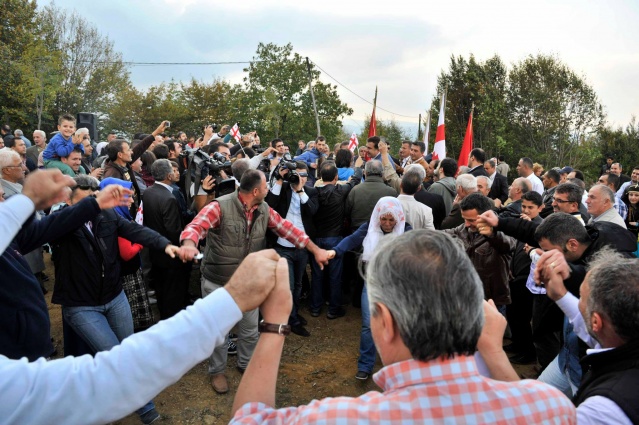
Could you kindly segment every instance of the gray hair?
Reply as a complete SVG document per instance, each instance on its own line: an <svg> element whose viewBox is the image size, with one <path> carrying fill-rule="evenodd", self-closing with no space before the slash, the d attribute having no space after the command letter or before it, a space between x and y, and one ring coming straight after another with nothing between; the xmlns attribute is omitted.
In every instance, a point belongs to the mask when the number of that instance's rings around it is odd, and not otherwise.
<svg viewBox="0 0 639 425"><path fill-rule="evenodd" d="M232 164L231 169L233 177L239 182L240 181L241 181L242 176L246 170L250 169L250 161L247 159L238 159Z"/></svg>
<svg viewBox="0 0 639 425"><path fill-rule="evenodd" d="M627 341L639 338L639 260L632 258L628 258L609 248L605 248L596 254L590 262L588 281L590 292L586 307L587 320L595 311L609 319L617 335Z"/></svg>
<svg viewBox="0 0 639 425"><path fill-rule="evenodd" d="M44 131L40 130L36 130L35 129L34 134L37 133L46 141L47 140L46 133Z"/></svg>
<svg viewBox="0 0 639 425"><path fill-rule="evenodd" d="M14 137L20 137L24 136L24 134L22 130L20 129L16 129L14 132Z"/></svg>
<svg viewBox="0 0 639 425"><path fill-rule="evenodd" d="M461 188L466 192L473 192L477 191L477 181L476 177L470 174L463 174L457 176L456 183L456 187Z"/></svg>
<svg viewBox="0 0 639 425"><path fill-rule="evenodd" d="M11 149L6 149L4 150L0 150L0 170L6 167L12 166L14 161L16 158L21 160L20 155L15 151Z"/></svg>
<svg viewBox="0 0 639 425"><path fill-rule="evenodd" d="M470 171L471 168L467 166L461 166L459 167L458 176L460 176L466 174Z"/></svg>
<svg viewBox="0 0 639 425"><path fill-rule="evenodd" d="M155 181L162 181L166 180L169 175L173 172L173 166L171 162L167 159L157 159L151 166L151 174Z"/></svg>
<svg viewBox="0 0 639 425"><path fill-rule="evenodd" d="M615 192L607 186L601 185L602 184L597 184L592 187L591 190L594 188L598 189L600 194L603 196L608 198L612 206L615 202Z"/></svg>
<svg viewBox="0 0 639 425"><path fill-rule="evenodd" d="M89 129L84 127L80 128L78 128L75 133L76 136L78 136L82 134L89 134Z"/></svg>
<svg viewBox="0 0 639 425"><path fill-rule="evenodd" d="M483 310L483 288L482 283L470 260L459 242L442 232L423 229L408 232L398 237L390 236L384 237L372 257L366 272L368 296L372 316L378 314L378 304L383 304L391 312L401 337L414 359L426 361L444 356L449 358L458 355L468 355L474 353L484 323Z"/></svg>
<svg viewBox="0 0 639 425"><path fill-rule="evenodd" d="M496 166L496 160L493 158L492 158L488 160L484 163L488 163L490 167L491 168L495 168Z"/></svg>
<svg viewBox="0 0 639 425"><path fill-rule="evenodd" d="M426 176L426 172L424 168L424 167L419 164L409 164L405 169L404 174L409 173L414 173L419 174L421 180L424 180Z"/></svg>
<svg viewBox="0 0 639 425"><path fill-rule="evenodd" d="M492 186L492 182L489 177L483 176L477 176L476 179L478 180L480 179L484 179L486 183L487 188L490 189Z"/></svg>
<svg viewBox="0 0 639 425"><path fill-rule="evenodd" d="M380 160L369 160L365 165L365 173L366 177L373 176L382 176L383 174L383 166Z"/></svg>

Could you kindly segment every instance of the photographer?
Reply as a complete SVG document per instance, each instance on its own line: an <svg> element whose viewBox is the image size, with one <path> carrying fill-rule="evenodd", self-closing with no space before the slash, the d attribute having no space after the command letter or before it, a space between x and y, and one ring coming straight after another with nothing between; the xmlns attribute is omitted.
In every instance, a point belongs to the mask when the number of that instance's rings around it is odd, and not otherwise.
<svg viewBox="0 0 639 425"><path fill-rule="evenodd" d="M220 141L201 149L213 158L214 164L203 164L201 168L196 167L196 173L198 168L202 171L201 180L196 194L195 188L194 175L191 175L192 180L189 186L189 192L190 196L193 200L193 204L195 211L199 212L202 208L213 200L216 196L215 190L217 185L223 181L229 180L230 166L230 149ZM189 169L193 168L196 164L192 164L193 158L189 157ZM195 150L186 154L191 155ZM205 161L212 158L205 159Z"/></svg>
<svg viewBox="0 0 639 425"><path fill-rule="evenodd" d="M308 177L308 168L304 162L287 162L283 160L274 172L276 180L266 197L266 201L269 206L313 239L315 235L315 227L313 223L313 217L317 211L319 206L317 190L311 187L305 187ZM279 237L274 248L279 255L287 260L288 264L290 288L293 296L293 307L288 322L293 333L306 337L311 336L304 326L307 321L298 314L302 285L302 277L308 262L307 250L298 248L284 238Z"/></svg>

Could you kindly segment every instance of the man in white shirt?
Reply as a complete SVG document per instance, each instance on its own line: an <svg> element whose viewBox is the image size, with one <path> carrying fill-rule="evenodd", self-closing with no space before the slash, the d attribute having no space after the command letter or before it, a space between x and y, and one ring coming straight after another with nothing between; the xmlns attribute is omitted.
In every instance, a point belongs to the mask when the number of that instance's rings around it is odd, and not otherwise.
<svg viewBox="0 0 639 425"><path fill-rule="evenodd" d="M533 162L530 158L524 157L518 161L517 169L519 176L526 178L531 181L532 186L532 190L535 191L541 195L543 195L544 189L543 184L539 178L535 175L532 169L533 165Z"/></svg>
<svg viewBox="0 0 639 425"><path fill-rule="evenodd" d="M414 195L420 188L425 177L425 170L420 164L410 164L405 170L401 182L401 192L397 199L401 202L406 218L406 222L410 224L413 229L435 229L433 220L432 209L424 204L415 200Z"/></svg>

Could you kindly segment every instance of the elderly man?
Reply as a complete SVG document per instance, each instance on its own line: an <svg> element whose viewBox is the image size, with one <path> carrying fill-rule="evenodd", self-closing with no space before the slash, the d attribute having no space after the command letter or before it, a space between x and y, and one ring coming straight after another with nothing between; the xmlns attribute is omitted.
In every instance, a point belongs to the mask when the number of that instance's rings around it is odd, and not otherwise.
<svg viewBox="0 0 639 425"><path fill-rule="evenodd" d="M22 183L25 177L25 173L26 169L23 164L19 154L10 149L8 150L0 151L0 170L1 176L0 183L4 191L4 198L6 199L14 195L22 192Z"/></svg>
<svg viewBox="0 0 639 425"><path fill-rule="evenodd" d="M614 208L615 198L615 192L608 187L600 184L597 184L590 189L586 203L588 208L588 212L591 216L591 217L587 224L603 221L611 222L625 228L627 228L623 219Z"/></svg>
<svg viewBox="0 0 639 425"><path fill-rule="evenodd" d="M477 180L472 174L462 174L456 178L456 191L457 195L449 215L441 222L441 229L452 229L464 223L460 207L460 204L463 199L470 194L477 192Z"/></svg>
<svg viewBox="0 0 639 425"><path fill-rule="evenodd" d="M614 192L615 200L613 207L622 218L622 219L626 220L628 209L626 205L622 200L620 195L616 192L619 188L620 184L620 180L618 175L611 173L607 173L609 174L604 174L599 178L597 183L608 187Z"/></svg>
<svg viewBox="0 0 639 425"><path fill-rule="evenodd" d="M526 178L530 181L532 185L532 189L541 195L543 195L544 189L543 185L540 179L534 174L533 169L533 163L531 159L526 157L522 157L519 161L517 168L518 173L520 177Z"/></svg>
<svg viewBox="0 0 639 425"><path fill-rule="evenodd" d="M483 195L489 198L488 194L489 195L491 188L491 182L489 177L485 176L478 176L477 179L477 191Z"/></svg>
<svg viewBox="0 0 639 425"><path fill-rule="evenodd" d="M41 130L35 130L33 133L33 146L27 148L26 156L30 159L39 167L44 165L39 161L40 155L46 147L46 133Z"/></svg>
<svg viewBox="0 0 639 425"><path fill-rule="evenodd" d="M398 198L402 205L403 210L406 217L406 222L410 224L413 229L435 229L433 221L432 209L424 204L417 201L414 196L420 189L425 175L425 172L419 164L410 164L406 169L401 180L401 191Z"/></svg>
<svg viewBox="0 0 639 425"><path fill-rule="evenodd" d="M284 342L283 333L263 332L250 365L240 384L233 406L234 416L231 423L363 423L374 422L413 423L483 423L488 417L497 422L528 422L533 416L538 423L555 421L570 424L575 423L575 413L570 401L553 388L534 381L511 383L497 382L479 375L472 354L477 347L482 325L482 285L468 258L459 245L443 233L426 230L416 230L395 238L385 238L367 266L372 335L385 367L374 376L383 393L371 392L356 398L341 397L314 401L305 406L274 409L277 374ZM279 271L271 305L262 309L265 323L263 329L279 329L278 324L286 322L291 304L285 273Z"/></svg>
<svg viewBox="0 0 639 425"><path fill-rule="evenodd" d="M531 190L531 181L525 178L522 177L515 179L509 189L509 198L513 201L505 207L499 210L499 217L519 217L521 213L522 197L523 195Z"/></svg>

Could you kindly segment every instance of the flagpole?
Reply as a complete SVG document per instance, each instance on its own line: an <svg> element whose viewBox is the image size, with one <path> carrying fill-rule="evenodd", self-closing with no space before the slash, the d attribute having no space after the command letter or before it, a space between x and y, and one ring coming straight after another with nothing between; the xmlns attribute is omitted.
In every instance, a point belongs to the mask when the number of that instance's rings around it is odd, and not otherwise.
<svg viewBox="0 0 639 425"><path fill-rule="evenodd" d="M420 112L418 119L418 131L417 140L419 141L421 138L421 125L422 117Z"/></svg>
<svg viewBox="0 0 639 425"><path fill-rule="evenodd" d="M321 134L319 117L318 115L314 93L312 85L312 80L310 64L309 59L310 58L306 57L307 70L308 72L309 86L315 117L317 129L317 136L319 137Z"/></svg>

